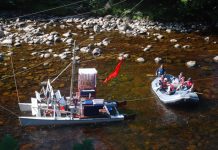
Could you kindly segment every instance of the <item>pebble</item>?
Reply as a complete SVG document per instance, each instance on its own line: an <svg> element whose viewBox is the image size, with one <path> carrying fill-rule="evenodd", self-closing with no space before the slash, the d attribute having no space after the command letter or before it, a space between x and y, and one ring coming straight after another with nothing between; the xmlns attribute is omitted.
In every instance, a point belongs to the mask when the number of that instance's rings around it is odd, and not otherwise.
<svg viewBox="0 0 218 150"><path fill-rule="evenodd" d="M174 48L180 48L180 44L176 44L175 43Z"/></svg>
<svg viewBox="0 0 218 150"><path fill-rule="evenodd" d="M155 63L159 64L157 63L159 63L163 60L161 59L163 58L157 57L154 59Z"/></svg>

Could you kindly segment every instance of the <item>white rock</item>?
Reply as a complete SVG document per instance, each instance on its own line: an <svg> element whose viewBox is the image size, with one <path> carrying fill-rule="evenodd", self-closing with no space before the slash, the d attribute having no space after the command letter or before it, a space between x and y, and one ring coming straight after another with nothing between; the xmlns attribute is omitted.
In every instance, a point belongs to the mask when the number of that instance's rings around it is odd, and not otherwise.
<svg viewBox="0 0 218 150"><path fill-rule="evenodd" d="M40 44L40 39L33 39L33 43L36 44Z"/></svg>
<svg viewBox="0 0 218 150"><path fill-rule="evenodd" d="M76 26L78 29L82 29L82 24L81 26L80 24Z"/></svg>
<svg viewBox="0 0 218 150"><path fill-rule="evenodd" d="M152 45L146 45L148 46L143 49L144 52L149 51L152 47Z"/></svg>
<svg viewBox="0 0 218 150"><path fill-rule="evenodd" d="M16 47L22 46L21 45L21 43L18 42L13 45Z"/></svg>
<svg viewBox="0 0 218 150"><path fill-rule="evenodd" d="M47 38L47 40L52 41L54 40L54 36L53 35L49 35Z"/></svg>
<svg viewBox="0 0 218 150"><path fill-rule="evenodd" d="M172 43L176 43L178 41L175 39L171 39L170 42Z"/></svg>
<svg viewBox="0 0 218 150"><path fill-rule="evenodd" d="M62 29L65 29L66 26L64 25L60 25L61 30Z"/></svg>
<svg viewBox="0 0 218 150"><path fill-rule="evenodd" d="M162 35L158 35L157 38L158 39L160 40L164 38L164 36Z"/></svg>
<svg viewBox="0 0 218 150"><path fill-rule="evenodd" d="M2 41L1 44L4 45L12 45L13 42L12 39L6 39Z"/></svg>
<svg viewBox="0 0 218 150"><path fill-rule="evenodd" d="M53 54L53 58L54 56L55 58L59 56L58 54Z"/></svg>
<svg viewBox="0 0 218 150"><path fill-rule="evenodd" d="M174 48L180 48L180 44L176 44L175 43Z"/></svg>
<svg viewBox="0 0 218 150"><path fill-rule="evenodd" d="M66 42L68 44L72 44L73 42L73 40L71 39L67 39Z"/></svg>
<svg viewBox="0 0 218 150"><path fill-rule="evenodd" d="M71 19L67 19L66 22L67 23L72 23L73 21L73 19L69 18Z"/></svg>
<svg viewBox="0 0 218 150"><path fill-rule="evenodd" d="M196 61L188 61L187 63L186 61L186 66L189 68L196 66Z"/></svg>
<svg viewBox="0 0 218 150"><path fill-rule="evenodd" d="M204 40L208 42L209 42L210 37L209 39L209 37L205 37Z"/></svg>
<svg viewBox="0 0 218 150"><path fill-rule="evenodd" d="M136 62L143 63L145 61L144 58L140 57L136 59Z"/></svg>
<svg viewBox="0 0 218 150"><path fill-rule="evenodd" d="M191 47L190 45L186 45L182 46L183 49L187 49Z"/></svg>
<svg viewBox="0 0 218 150"><path fill-rule="evenodd" d="M51 53L54 51L52 49L48 49L48 52Z"/></svg>
<svg viewBox="0 0 218 150"><path fill-rule="evenodd" d="M100 56L101 54L101 49L97 48L95 48L92 52L93 55L96 56Z"/></svg>
<svg viewBox="0 0 218 150"><path fill-rule="evenodd" d="M158 57L157 56L154 60L156 64L157 62L157 64L161 62L162 58Z"/></svg>
<svg viewBox="0 0 218 150"><path fill-rule="evenodd" d="M44 56L44 58L46 58L50 57L51 54L49 53L45 53Z"/></svg>
<svg viewBox="0 0 218 150"><path fill-rule="evenodd" d="M68 38L72 36L72 35L71 31L67 31L69 32L63 34L63 36Z"/></svg>
<svg viewBox="0 0 218 150"><path fill-rule="evenodd" d="M37 54L37 52L32 52L31 55L33 56Z"/></svg>
<svg viewBox="0 0 218 150"><path fill-rule="evenodd" d="M214 62L218 63L218 56L216 56L213 58Z"/></svg>
<svg viewBox="0 0 218 150"><path fill-rule="evenodd" d="M106 38L102 41L102 45L107 46L110 42L111 41L107 38Z"/></svg>
<svg viewBox="0 0 218 150"><path fill-rule="evenodd" d="M171 29L166 29L167 34L168 33L171 33Z"/></svg>
<svg viewBox="0 0 218 150"><path fill-rule="evenodd" d="M100 31L100 26L99 25L95 25L93 28L93 30L95 33L99 33Z"/></svg>
<svg viewBox="0 0 218 150"><path fill-rule="evenodd" d="M86 53L90 52L90 47L83 47L81 49L80 47L80 51L83 53Z"/></svg>

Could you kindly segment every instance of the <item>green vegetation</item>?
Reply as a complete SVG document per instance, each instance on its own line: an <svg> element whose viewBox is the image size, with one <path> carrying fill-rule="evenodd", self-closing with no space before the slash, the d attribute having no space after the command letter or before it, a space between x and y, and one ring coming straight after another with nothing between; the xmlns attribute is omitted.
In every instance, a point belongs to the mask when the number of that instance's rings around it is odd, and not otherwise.
<svg viewBox="0 0 218 150"><path fill-rule="evenodd" d="M0 150L18 150L19 149L18 144L18 143L13 137L9 135L6 135L1 139L0 144Z"/></svg>
<svg viewBox="0 0 218 150"><path fill-rule="evenodd" d="M218 19L218 0L145 0L132 10L133 6L134 6L140 2L140 0L127 0L124 2L115 6L112 5L122 1L120 0L84 0L83 2L72 5L47 12L44 12L48 15L72 15L84 12L92 11L92 15L102 15L110 14L120 16L126 16L131 17L135 19L140 19L149 16L149 18L154 20L169 21L180 21L184 22L197 21L213 23L216 23ZM78 0L18 0L5 0L0 2L0 12L9 11L14 11L19 12L15 14L24 14L28 12L34 12L43 10L64 5L75 2L78 2Z"/></svg>

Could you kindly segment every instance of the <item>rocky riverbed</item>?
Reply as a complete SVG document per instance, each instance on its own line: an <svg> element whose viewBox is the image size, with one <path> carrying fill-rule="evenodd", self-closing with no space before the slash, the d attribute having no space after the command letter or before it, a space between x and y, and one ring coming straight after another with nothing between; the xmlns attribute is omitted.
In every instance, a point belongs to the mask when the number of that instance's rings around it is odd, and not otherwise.
<svg viewBox="0 0 218 150"><path fill-rule="evenodd" d="M95 126L42 128L20 128L17 117L2 109L0 111L0 135L11 134L18 140L22 149L58 149L61 147L65 149L72 149L72 144L86 138L92 139L97 149L141 149L151 148L180 149L217 149L216 140L218 137L217 125L218 84L217 80L218 76L218 36L204 33L208 26L197 24L186 26L182 24L176 24L170 23L166 24L147 20L131 20L127 18L119 18L109 15L104 17L74 18L71 17L35 20L0 21L0 105L5 107L19 114L17 102L16 91L12 74L11 63L12 56L19 92L19 97L21 102L29 102L35 90L40 90L40 83L49 79L55 78L71 61L73 44L75 40L77 67L95 67L98 71L98 97L110 100L114 99L121 100L126 99L128 100L152 97L144 100L129 102L127 107L123 111L129 113L136 113L138 117L133 121L116 124ZM167 73L176 75L183 71L186 77L192 77L195 83L195 88L199 93L201 100L199 105L190 108L186 106L174 107L166 107L153 97L150 88L150 84L153 78L153 74L160 63L164 63ZM69 69L59 78L53 84L53 86L60 89L65 96L69 95L70 77ZM114 68L118 61L121 57L125 57L125 61L117 78L105 85L101 83Z"/></svg>

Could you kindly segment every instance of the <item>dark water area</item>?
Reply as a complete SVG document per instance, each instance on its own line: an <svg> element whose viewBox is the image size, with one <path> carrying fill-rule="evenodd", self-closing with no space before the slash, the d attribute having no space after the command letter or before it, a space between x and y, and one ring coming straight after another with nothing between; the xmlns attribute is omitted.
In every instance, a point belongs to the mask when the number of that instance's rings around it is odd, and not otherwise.
<svg viewBox="0 0 218 150"><path fill-rule="evenodd" d="M20 127L18 117L0 108L0 138L7 134L11 134L19 143L21 149L40 149L44 150L51 149L71 149L75 143L81 142L85 139L92 139L95 149L104 150L134 150L157 149L209 149L207 150L217 149L218 129L218 63L213 62L213 58L218 55L218 35L209 35L211 40L205 41L205 35L198 33L178 33L176 32L168 33L161 31L151 30L151 36L140 35L136 37L123 35L115 31L111 32L105 32L97 34L94 40L85 40L90 36L72 26L66 30L61 30L56 27L47 30L46 32L57 31L60 33L64 33L69 29L79 34L75 38L78 43L82 42L80 46L86 46L90 43L98 42L105 38L109 38L112 42L106 47L102 47L103 54L99 57L94 58L92 55L79 53L77 55L81 57L80 63L76 67L95 67L98 71L97 97L109 100L127 100L142 99L135 101L129 101L126 107L121 109L121 112L132 114L136 114L135 120L131 120L118 123L109 124L73 126ZM155 70L160 66L153 61L157 57L161 57L168 73L177 75L182 71L186 77L192 77L195 83L195 90L199 92L200 100L199 104L190 106L186 105L174 106L167 106L161 103L152 93L150 86ZM30 97L34 95L35 90L40 90L40 82L45 81L49 78L52 79L58 75L62 69L66 67L70 61L69 55L66 59L54 58L50 57L50 62L46 65L41 65L22 73L16 75L20 99L21 102L30 102ZM67 46L61 43L52 46L42 45L23 45L18 48L13 48L13 57L15 72L26 70L22 67L30 68L45 61L46 59L30 55L32 52L50 49L57 53L63 52ZM16 91L13 78L8 78L0 81L0 105L11 110L16 114L20 114L16 95ZM126 59L122 66L118 77L106 84L101 83L114 68L118 62L117 57L120 52L128 53L130 57ZM59 88L66 97L69 93L70 81L69 69L53 85L55 89ZM8 75L12 75L10 57L6 57L4 61L0 63L0 75L3 79ZM185 49L181 48L174 48L175 43L171 43L169 39L177 39L180 45L190 45L190 48ZM191 60L197 61L197 66L193 68L188 68L185 63ZM165 37L160 40L156 40L152 33L161 33ZM139 63L135 61L138 57L144 57L145 63ZM144 52L143 49L151 43L152 47L150 51ZM8 52L8 47L0 47L1 51Z"/></svg>

